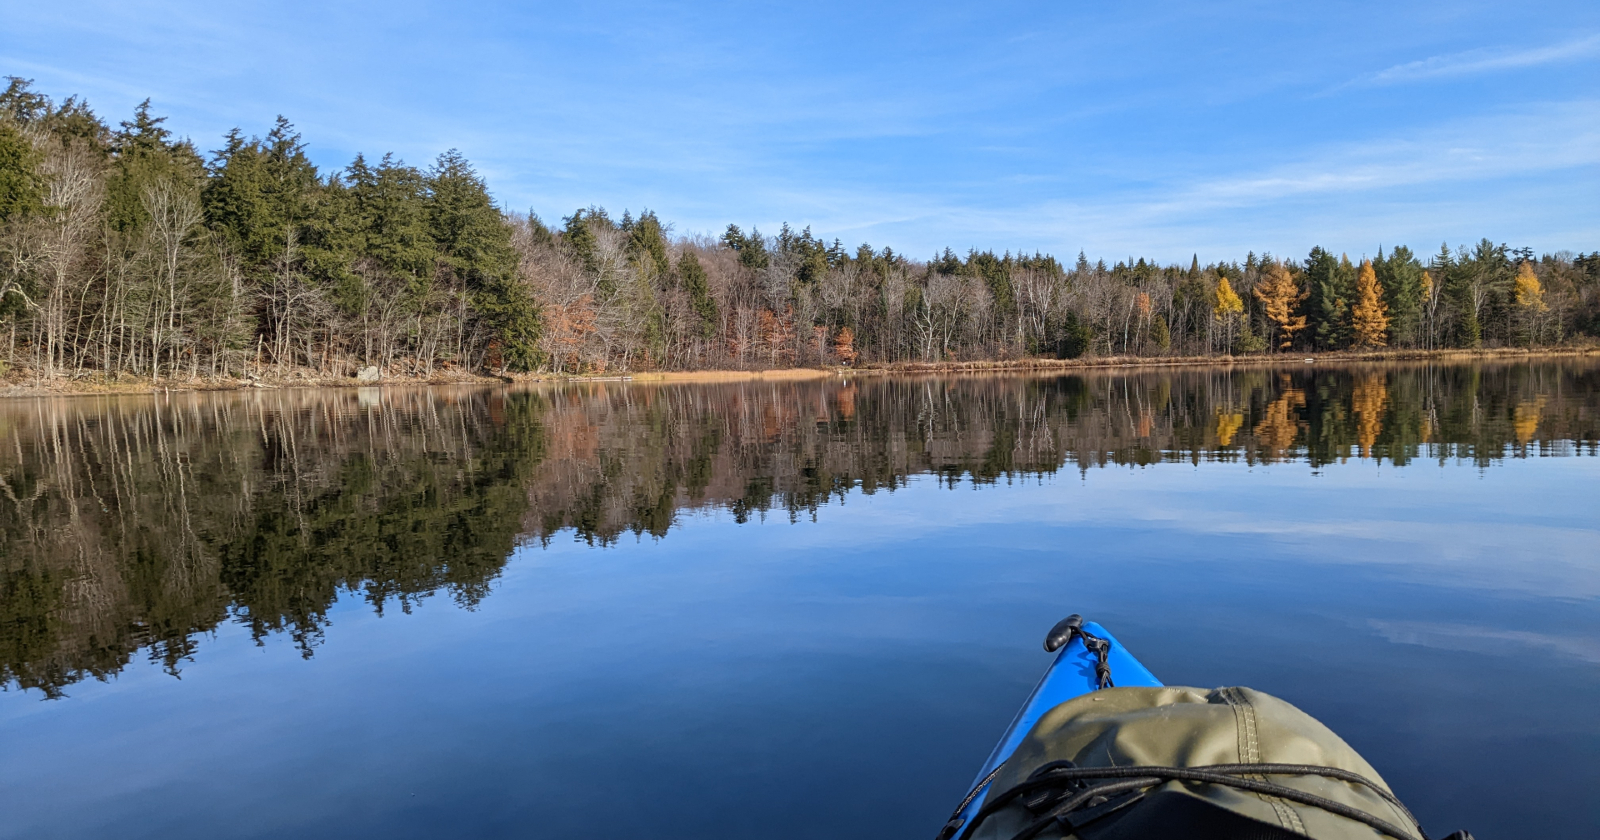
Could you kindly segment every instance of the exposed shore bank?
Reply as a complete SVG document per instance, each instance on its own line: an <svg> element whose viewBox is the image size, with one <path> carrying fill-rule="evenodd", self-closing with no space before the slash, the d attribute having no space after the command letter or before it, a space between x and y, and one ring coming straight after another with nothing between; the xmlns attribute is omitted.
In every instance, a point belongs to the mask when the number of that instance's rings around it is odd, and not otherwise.
<svg viewBox="0 0 1600 840"><path fill-rule="evenodd" d="M486 375L447 370L424 376L385 376L377 382L362 382L347 376L330 376L300 369L280 376L269 371L255 378L173 378L156 381L89 374L44 380L32 379L0 380L0 398L296 388L338 388L386 386L479 385L512 382L569 382L708 383L750 381L797 381L843 376L962 373L1041 373L1144 368L1203 368L1276 367L1295 364L1336 365L1363 362L1434 362L1509 361L1591 357L1600 359L1600 345L1553 348L1520 348L1417 350L1353 350L1303 354L1286 353L1239 356L1032 358L1002 360L873 363L852 367L627 372L588 376L538 374Z"/></svg>

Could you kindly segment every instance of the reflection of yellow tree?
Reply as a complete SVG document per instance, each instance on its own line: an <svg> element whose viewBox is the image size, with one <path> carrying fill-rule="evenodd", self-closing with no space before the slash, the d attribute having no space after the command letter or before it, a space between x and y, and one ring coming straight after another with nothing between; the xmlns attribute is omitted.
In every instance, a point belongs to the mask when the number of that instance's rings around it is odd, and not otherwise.
<svg viewBox="0 0 1600 840"><path fill-rule="evenodd" d="M1513 410L1513 430L1516 441L1520 445L1526 445L1534 438L1541 418L1542 409L1546 402L1546 398L1542 395L1534 400L1527 400L1520 402Z"/></svg>
<svg viewBox="0 0 1600 840"><path fill-rule="evenodd" d="M1303 390L1291 387L1289 377L1283 376L1281 380L1281 394L1265 408L1263 419L1253 429L1254 436L1274 454L1281 454L1292 445L1302 426L1297 411L1307 405Z"/></svg>
<svg viewBox="0 0 1600 840"><path fill-rule="evenodd" d="M1382 418L1388 403L1388 392L1384 374L1372 373L1363 376L1354 383L1352 394L1352 406L1357 422L1357 438L1362 458L1369 457L1373 446L1382 431Z"/></svg>
<svg viewBox="0 0 1600 840"><path fill-rule="evenodd" d="M1233 439L1243 424L1244 416L1240 413L1230 413L1218 408L1216 420L1216 436L1219 447L1226 447L1231 445Z"/></svg>

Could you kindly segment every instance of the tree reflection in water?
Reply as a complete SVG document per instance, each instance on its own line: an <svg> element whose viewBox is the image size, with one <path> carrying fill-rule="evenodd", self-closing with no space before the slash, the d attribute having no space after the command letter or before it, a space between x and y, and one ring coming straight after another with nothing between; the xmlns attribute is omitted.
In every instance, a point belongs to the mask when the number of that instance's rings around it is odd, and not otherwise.
<svg viewBox="0 0 1600 840"><path fill-rule="evenodd" d="M916 474L979 484L1075 469L1199 461L1304 462L1311 468L1360 457L1404 465L1420 460L1467 460L1488 468L1506 457L1595 455L1600 444L1600 369L1581 360L1532 364L1406 365L1084 374L1072 376L890 377L703 385L579 384L478 389L374 389L23 400L0 404L0 681L58 697L74 681L112 676L141 652L175 674L208 631L229 620L248 626L257 640L283 633L311 657L335 601L348 592L380 612L443 592L467 608L484 597L516 544L569 532L593 544L606 545L627 532L665 537L683 509L725 509L741 522L776 511L789 517L814 516L831 497L895 489Z"/></svg>

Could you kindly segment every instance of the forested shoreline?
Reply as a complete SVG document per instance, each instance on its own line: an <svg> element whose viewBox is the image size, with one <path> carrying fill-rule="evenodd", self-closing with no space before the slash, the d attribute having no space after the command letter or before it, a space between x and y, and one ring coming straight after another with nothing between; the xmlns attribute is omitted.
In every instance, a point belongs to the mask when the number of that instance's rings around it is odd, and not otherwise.
<svg viewBox="0 0 1600 840"><path fill-rule="evenodd" d="M1600 251L1539 254L1486 240L1422 255L1398 244L1357 260L1316 247L1304 259L1249 253L1239 262L1169 265L1132 257L1116 261L949 249L926 260L781 227L775 236L730 224L721 236L678 236L653 213L580 208L556 223L501 208L467 159L448 150L426 168L361 155L340 171L319 171L292 125L281 117L263 137L232 131L210 152L172 133L146 102L114 128L77 97L55 101L12 76L0 104L0 378L21 381L76 379L216 380L296 376L349 377L366 368L391 377L528 372L558 374L1095 357L1183 357L1380 348L1429 349L1561 346L1600 337Z"/></svg>

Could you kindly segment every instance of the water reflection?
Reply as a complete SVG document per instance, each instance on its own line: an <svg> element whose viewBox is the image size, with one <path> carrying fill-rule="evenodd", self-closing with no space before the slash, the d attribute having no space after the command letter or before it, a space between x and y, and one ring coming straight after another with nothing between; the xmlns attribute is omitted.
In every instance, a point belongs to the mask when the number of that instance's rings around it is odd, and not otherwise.
<svg viewBox="0 0 1600 840"><path fill-rule="evenodd" d="M665 537L684 509L725 508L738 522L772 513L814 516L831 497L895 489L920 473L981 484L1062 470L1199 461L1304 462L1312 469L1356 458L1394 464L1462 460L1487 468L1507 458L1595 455L1600 447L1600 378L1593 363L1559 361L1532 365L1388 366L1160 372L1053 377L858 378L850 381L663 386L602 384L516 389L299 391L14 401L0 405L0 680L55 697L75 681L112 675L143 654L175 673L219 623L236 621L257 637L284 633L310 657L341 594L356 593L379 612L441 593L469 607L483 598L516 544L569 531L595 545L629 533Z"/></svg>

